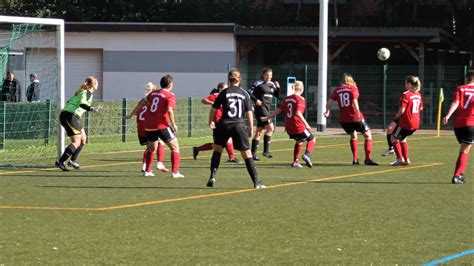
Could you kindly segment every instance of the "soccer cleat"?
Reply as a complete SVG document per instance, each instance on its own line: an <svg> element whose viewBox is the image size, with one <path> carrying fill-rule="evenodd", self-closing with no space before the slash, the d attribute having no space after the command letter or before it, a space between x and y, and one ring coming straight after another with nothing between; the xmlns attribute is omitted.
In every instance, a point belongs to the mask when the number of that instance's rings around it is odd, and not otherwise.
<svg viewBox="0 0 474 266"><path fill-rule="evenodd" d="M157 162L156 168L161 171L164 172L169 172L169 169L165 167L163 163L161 162Z"/></svg>
<svg viewBox="0 0 474 266"><path fill-rule="evenodd" d="M146 163L143 163L141 171L143 174L146 170Z"/></svg>
<svg viewBox="0 0 474 266"><path fill-rule="evenodd" d="M229 158L227 162L232 163L240 163L240 161L236 158L231 158L230 160Z"/></svg>
<svg viewBox="0 0 474 266"><path fill-rule="evenodd" d="M380 165L372 160L365 160L364 163L364 165L373 166L377 166Z"/></svg>
<svg viewBox="0 0 474 266"><path fill-rule="evenodd" d="M254 184L254 189L266 189L266 186L260 182L258 182Z"/></svg>
<svg viewBox="0 0 474 266"><path fill-rule="evenodd" d="M392 166L396 166L405 165L405 161L403 159L399 159L397 158L396 160L389 164Z"/></svg>
<svg viewBox="0 0 474 266"><path fill-rule="evenodd" d="M453 176L452 180L452 184L464 184L465 182L464 178L461 174L460 176Z"/></svg>
<svg viewBox="0 0 474 266"><path fill-rule="evenodd" d="M70 166L77 170L80 170L80 166L78 162L77 161L73 161L72 160L68 161L68 166Z"/></svg>
<svg viewBox="0 0 474 266"><path fill-rule="evenodd" d="M269 152L263 152L262 155L267 158L273 158L273 155Z"/></svg>
<svg viewBox="0 0 474 266"><path fill-rule="evenodd" d="M296 161L292 163L291 166L291 167L296 168L302 168L303 166L297 161Z"/></svg>
<svg viewBox="0 0 474 266"><path fill-rule="evenodd" d="M65 164L58 161L56 161L55 164L55 166L63 171L69 171L69 169L64 165Z"/></svg>
<svg viewBox="0 0 474 266"><path fill-rule="evenodd" d="M404 163L404 165L410 165L411 163L410 159L408 158L407 158Z"/></svg>
<svg viewBox="0 0 474 266"><path fill-rule="evenodd" d="M384 153L383 152L381 156L385 156L384 157L389 155L393 155L395 152L393 148L389 149L387 149Z"/></svg>
<svg viewBox="0 0 474 266"><path fill-rule="evenodd" d="M182 178L186 177L179 172L175 172L177 173L173 173L172 172L171 177L175 179Z"/></svg>
<svg viewBox="0 0 474 266"><path fill-rule="evenodd" d="M197 160L197 157L199 153L199 149L198 151L197 147L193 147L193 159L196 160Z"/></svg>
<svg viewBox="0 0 474 266"><path fill-rule="evenodd" d="M214 183L216 182L216 178L215 177L211 175L211 176L206 185L208 187L213 187Z"/></svg>
<svg viewBox="0 0 474 266"><path fill-rule="evenodd" d="M305 162L307 167L312 168L313 164L311 160L311 158L309 154L304 154L302 157L302 158Z"/></svg>
<svg viewBox="0 0 474 266"><path fill-rule="evenodd" d="M354 165L360 165L359 160L353 160L352 163Z"/></svg>
<svg viewBox="0 0 474 266"><path fill-rule="evenodd" d="M153 172L147 172L145 171L143 175L145 177L154 177L155 176Z"/></svg>
<svg viewBox="0 0 474 266"><path fill-rule="evenodd" d="M254 161L260 161L260 158L255 155L252 156L252 157Z"/></svg>

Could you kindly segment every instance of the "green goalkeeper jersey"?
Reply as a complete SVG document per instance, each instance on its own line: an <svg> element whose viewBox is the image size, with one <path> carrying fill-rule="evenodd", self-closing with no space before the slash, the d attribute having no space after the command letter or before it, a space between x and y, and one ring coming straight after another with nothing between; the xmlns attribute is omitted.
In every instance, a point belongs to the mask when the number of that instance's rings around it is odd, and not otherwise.
<svg viewBox="0 0 474 266"><path fill-rule="evenodd" d="M80 117L89 109L85 109L91 106L93 96L91 92L87 90L84 90L73 96L68 100L64 109L62 110L72 113L78 117Z"/></svg>

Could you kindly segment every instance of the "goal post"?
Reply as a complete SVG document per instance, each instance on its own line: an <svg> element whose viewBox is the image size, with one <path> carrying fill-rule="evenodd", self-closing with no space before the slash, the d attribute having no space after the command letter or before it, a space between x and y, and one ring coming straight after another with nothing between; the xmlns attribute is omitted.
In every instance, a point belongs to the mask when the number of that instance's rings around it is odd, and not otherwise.
<svg viewBox="0 0 474 266"><path fill-rule="evenodd" d="M0 99L2 110L0 110L0 154L0 166L37 167L53 165L56 156L59 156L64 149L65 143L65 133L58 121L59 111L64 108L65 102L64 82L65 78L64 20L56 19L8 16L0 16L0 72L2 76L1 87L1 96L6 95L14 90L18 90L21 97L17 97L13 100L7 97ZM33 84L32 77L38 76L39 84L39 99L32 101L27 99L28 87ZM7 72L14 73L16 87L10 86L3 87Z"/></svg>

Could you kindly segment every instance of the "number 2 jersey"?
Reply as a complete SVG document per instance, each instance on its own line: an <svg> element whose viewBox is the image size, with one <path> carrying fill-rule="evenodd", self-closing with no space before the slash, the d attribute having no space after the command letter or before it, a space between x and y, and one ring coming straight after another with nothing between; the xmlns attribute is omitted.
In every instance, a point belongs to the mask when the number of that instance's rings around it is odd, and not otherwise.
<svg viewBox="0 0 474 266"><path fill-rule="evenodd" d="M421 94L419 92L415 92L411 90L408 90L403 93L400 99L400 105L398 106L405 108L405 112L400 116L398 124L404 129L411 130L415 130L419 128L420 122L420 113L423 108L423 103Z"/></svg>
<svg viewBox="0 0 474 266"><path fill-rule="evenodd" d="M456 111L453 127L458 128L469 126L474 126L474 84L465 84L467 85L458 86L454 95L453 102L459 101L459 105Z"/></svg>
<svg viewBox="0 0 474 266"><path fill-rule="evenodd" d="M147 104L144 108L147 108L144 115L145 120L144 124L145 126L145 130L150 131L159 130L168 128L170 122L168 108L176 109L176 98L174 94L164 89L158 89L160 90L155 90L148 94L145 100Z"/></svg>
<svg viewBox="0 0 474 266"><path fill-rule="evenodd" d="M280 104L279 108L285 113L285 129L289 135L293 135L298 134L305 131L306 127L302 120L297 116L295 115L298 110L303 114L304 114L306 106L306 102L304 98L298 95L290 95L285 98Z"/></svg>
<svg viewBox="0 0 474 266"><path fill-rule="evenodd" d="M353 100L359 100L359 89L355 86L345 85L336 88L331 94L330 99L337 102L339 107L339 117L341 123L349 123L358 122L357 117L357 110L354 104ZM360 115L360 122L364 119L363 113L359 109Z"/></svg>
<svg viewBox="0 0 474 266"><path fill-rule="evenodd" d="M251 100L249 95L246 91L239 87L233 85L228 88L220 92L213 104L213 108L218 109L222 107L222 116L220 120L219 119L219 124L224 125L245 124L245 113L252 110Z"/></svg>

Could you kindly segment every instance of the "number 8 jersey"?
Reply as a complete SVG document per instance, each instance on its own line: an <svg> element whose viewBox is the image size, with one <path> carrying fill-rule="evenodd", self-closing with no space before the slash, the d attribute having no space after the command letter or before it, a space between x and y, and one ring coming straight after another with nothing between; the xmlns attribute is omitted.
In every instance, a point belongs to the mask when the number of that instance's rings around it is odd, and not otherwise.
<svg viewBox="0 0 474 266"><path fill-rule="evenodd" d="M241 88L236 86L230 86L230 87L220 92L218 96L213 105L213 108L218 109L221 107L223 108L222 117L219 123L225 124L233 124L240 123L245 124L244 116L246 112L252 110L250 97L248 93Z"/></svg>
<svg viewBox="0 0 474 266"><path fill-rule="evenodd" d="M331 94L330 99L337 102L339 107L339 115L341 123L347 123L358 122L356 114L357 114L356 109L354 105L353 100L358 100L359 96L359 89L355 86L344 85L336 88ZM364 117L361 111L359 109L360 115L360 121L364 120Z"/></svg>
<svg viewBox="0 0 474 266"><path fill-rule="evenodd" d="M401 128L408 130L415 130L419 128L420 122L420 113L423 108L423 104L421 95L419 92L415 92L410 89L402 94L400 101L400 107L405 108L405 112L401 115L398 122Z"/></svg>
<svg viewBox="0 0 474 266"><path fill-rule="evenodd" d="M147 106L147 110L145 113L145 129L148 131L165 129L168 128L170 122L169 117L168 108L170 107L176 110L176 98L174 94L164 89L159 89L151 92L145 99Z"/></svg>

